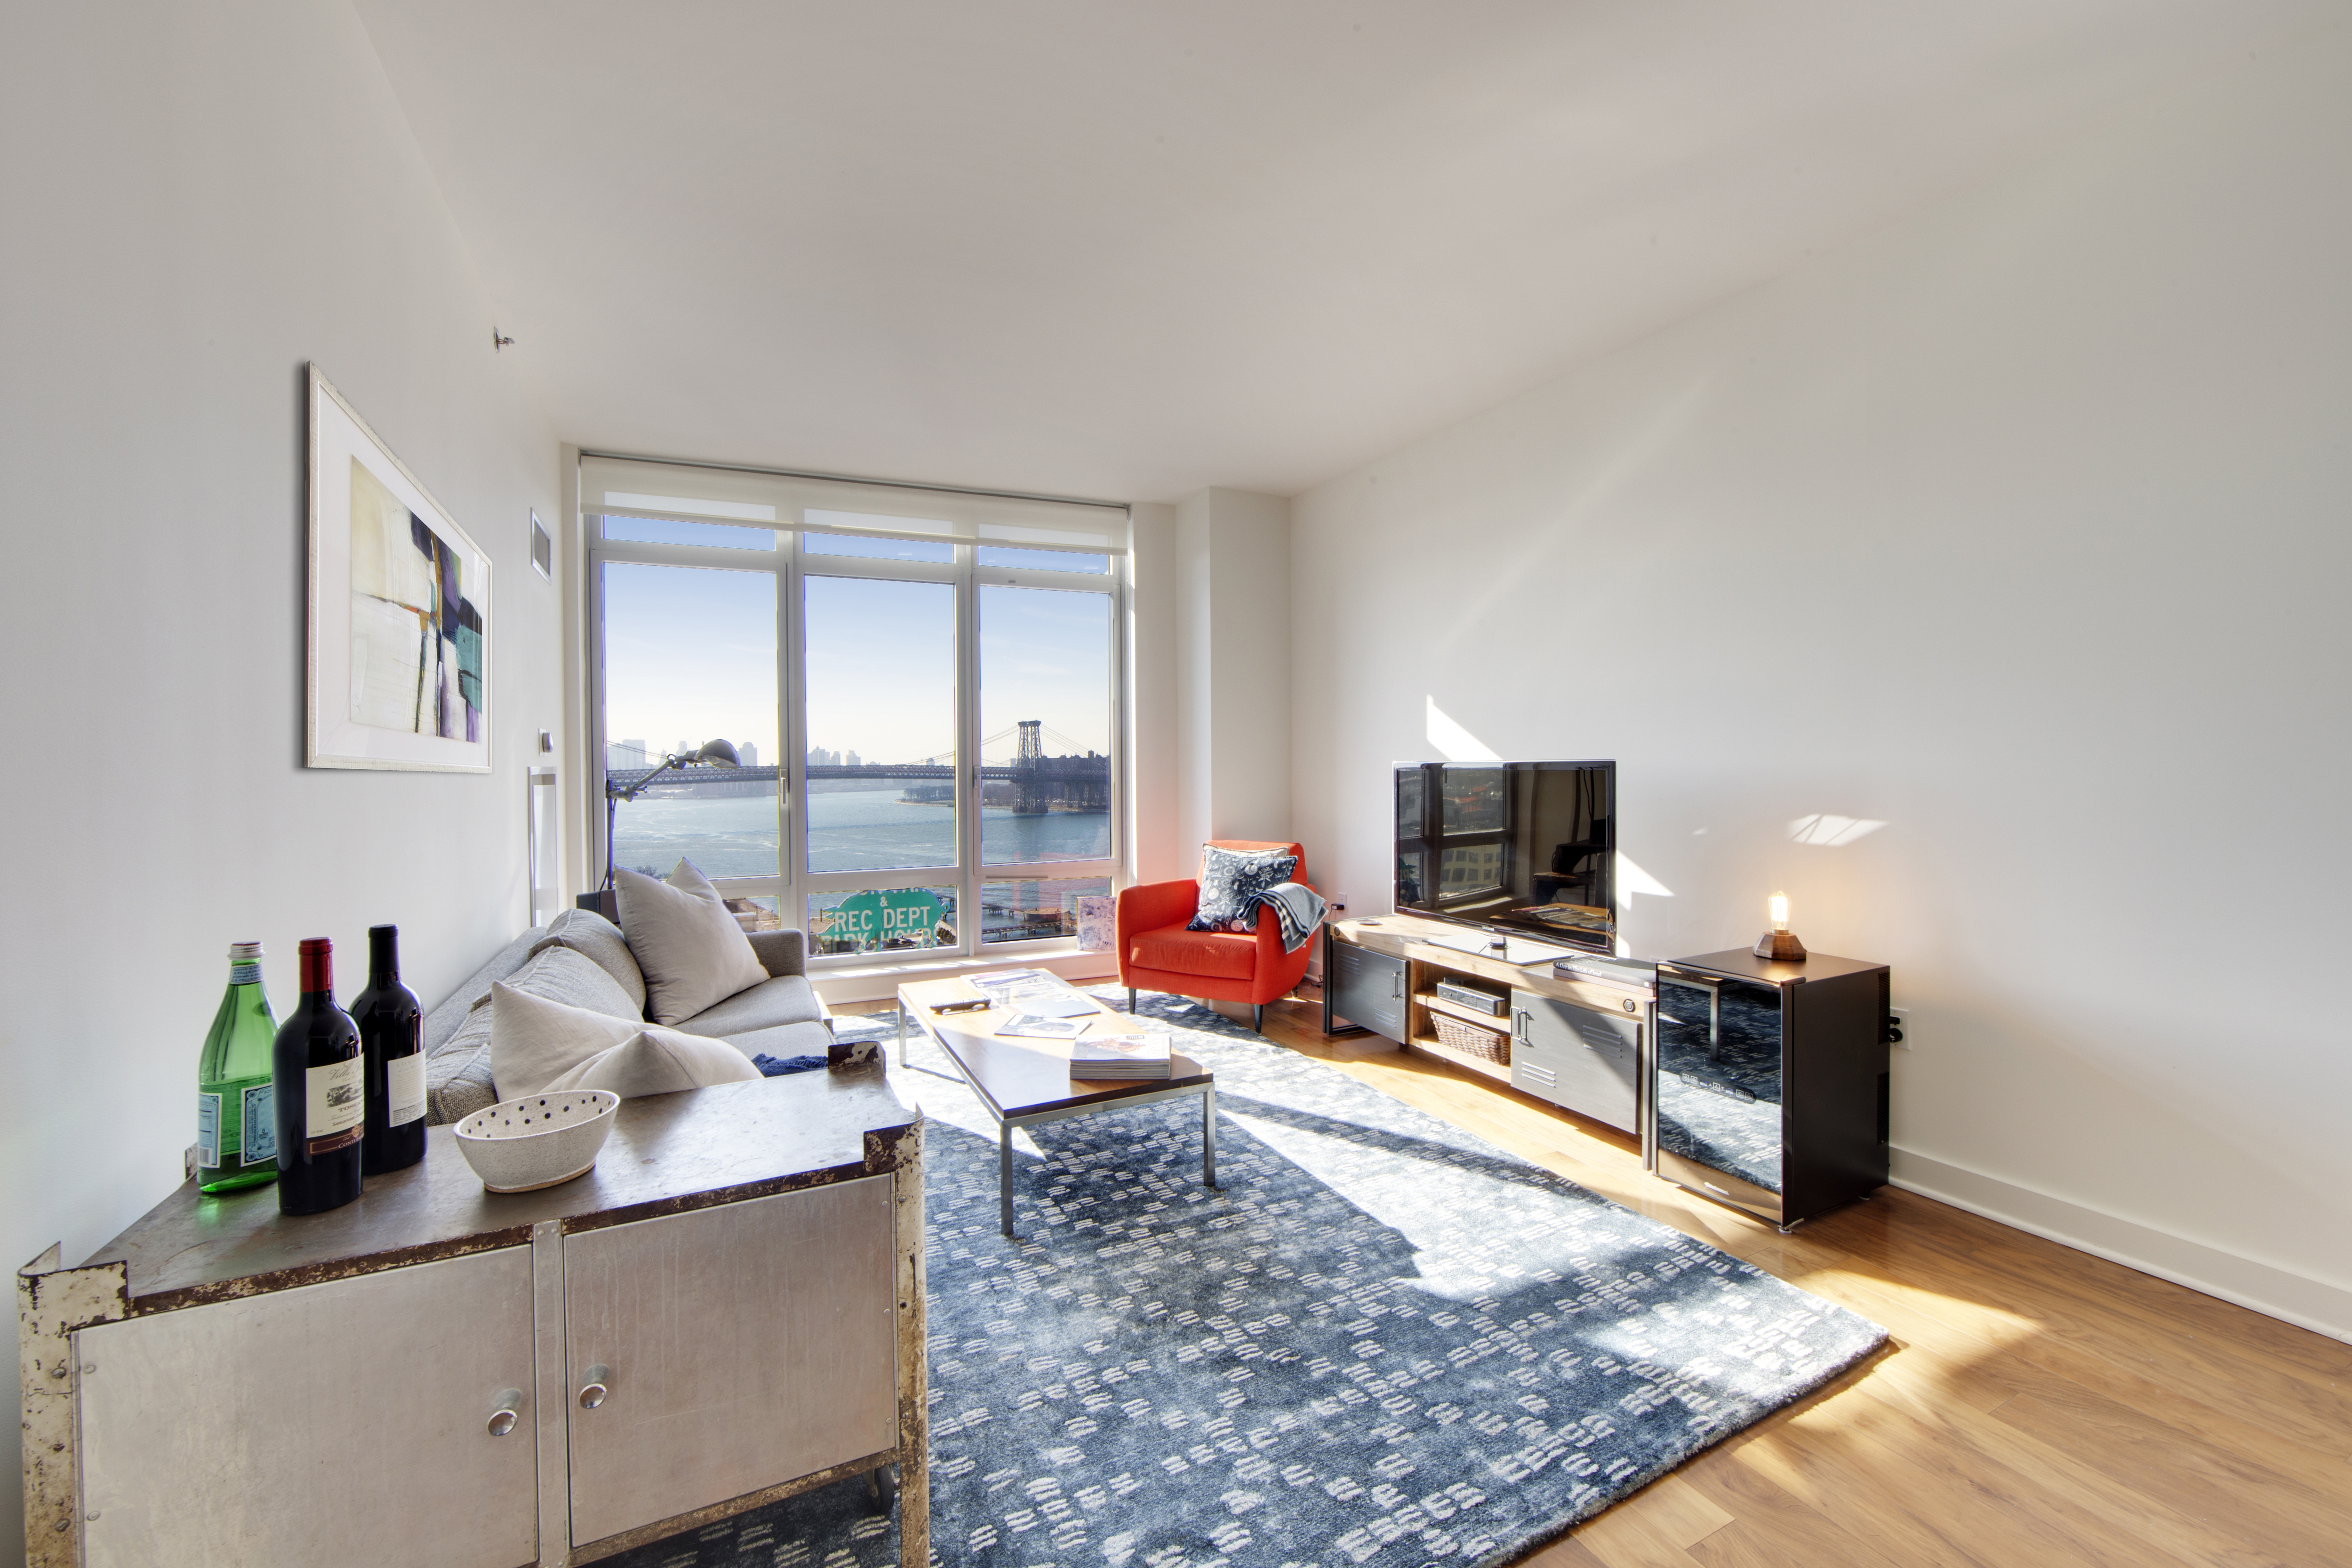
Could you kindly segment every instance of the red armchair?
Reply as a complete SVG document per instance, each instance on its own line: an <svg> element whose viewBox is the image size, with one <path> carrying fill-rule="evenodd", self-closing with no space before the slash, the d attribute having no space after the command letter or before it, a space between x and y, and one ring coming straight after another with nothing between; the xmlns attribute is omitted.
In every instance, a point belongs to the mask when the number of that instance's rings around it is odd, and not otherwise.
<svg viewBox="0 0 2352 1568"><path fill-rule="evenodd" d="M1254 934L1185 930L1198 909L1198 879L1136 886L1118 892L1116 902L1115 928L1120 982L1129 988L1131 1012L1138 989L1152 989L1189 996L1250 1004L1254 1026L1262 1030L1264 1004L1289 994L1302 980L1313 948L1310 942L1294 953L1284 952L1277 918L1270 908L1261 908ZM1301 862L1290 879L1305 883L1302 847L1297 844L1248 841L1211 841L1217 847L1244 853L1284 848Z"/></svg>

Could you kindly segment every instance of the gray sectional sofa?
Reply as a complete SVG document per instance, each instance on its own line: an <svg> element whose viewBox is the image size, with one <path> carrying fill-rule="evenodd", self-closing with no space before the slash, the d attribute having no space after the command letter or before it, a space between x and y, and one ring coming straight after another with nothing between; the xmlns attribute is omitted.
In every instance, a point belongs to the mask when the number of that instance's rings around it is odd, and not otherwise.
<svg viewBox="0 0 2352 1568"><path fill-rule="evenodd" d="M493 984L501 981L520 991L614 1017L643 1019L646 995L644 977L620 928L591 910L572 909L516 938L425 1017L423 1034L427 1058L428 1122L453 1122L499 1100L491 1069L489 999ZM833 1041L830 1015L805 975L803 935L796 931L750 932L749 939L769 978L670 1026L689 1034L724 1039L752 1058L762 1054L778 1058L826 1054Z"/></svg>

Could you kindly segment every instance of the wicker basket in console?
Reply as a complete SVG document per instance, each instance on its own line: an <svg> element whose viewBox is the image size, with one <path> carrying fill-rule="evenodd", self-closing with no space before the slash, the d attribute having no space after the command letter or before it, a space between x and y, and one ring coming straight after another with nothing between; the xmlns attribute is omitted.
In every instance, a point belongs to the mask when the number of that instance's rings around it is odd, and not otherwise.
<svg viewBox="0 0 2352 1568"><path fill-rule="evenodd" d="M1448 1049L1502 1066L1509 1065L1509 1035L1500 1030L1489 1028L1431 1009L1428 1018L1440 1044Z"/></svg>

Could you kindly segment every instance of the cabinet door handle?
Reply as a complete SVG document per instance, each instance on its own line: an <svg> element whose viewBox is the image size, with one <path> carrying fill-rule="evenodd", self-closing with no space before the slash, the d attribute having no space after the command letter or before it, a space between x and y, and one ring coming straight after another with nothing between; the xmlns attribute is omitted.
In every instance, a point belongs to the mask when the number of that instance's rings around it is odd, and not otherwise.
<svg viewBox="0 0 2352 1568"><path fill-rule="evenodd" d="M597 1409L608 1398L611 1369L601 1363L587 1369L587 1379L578 1393L578 1405L584 1410Z"/></svg>
<svg viewBox="0 0 2352 1568"><path fill-rule="evenodd" d="M1391 999L1402 999L1404 976L1402 969L1391 970Z"/></svg>
<svg viewBox="0 0 2352 1568"><path fill-rule="evenodd" d="M498 1392L492 1402L495 1407L487 1423L487 1432L490 1436L499 1437L509 1435L517 1428L523 1396L520 1390L510 1388Z"/></svg>

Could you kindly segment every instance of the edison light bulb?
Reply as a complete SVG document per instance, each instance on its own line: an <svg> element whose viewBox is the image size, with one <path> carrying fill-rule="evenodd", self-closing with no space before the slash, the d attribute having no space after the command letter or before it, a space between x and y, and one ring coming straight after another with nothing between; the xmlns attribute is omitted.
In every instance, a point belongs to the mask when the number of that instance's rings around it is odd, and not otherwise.
<svg viewBox="0 0 2352 1568"><path fill-rule="evenodd" d="M1769 898L1770 927L1775 931L1786 931L1789 927L1789 911L1788 900L1785 894L1776 893Z"/></svg>

